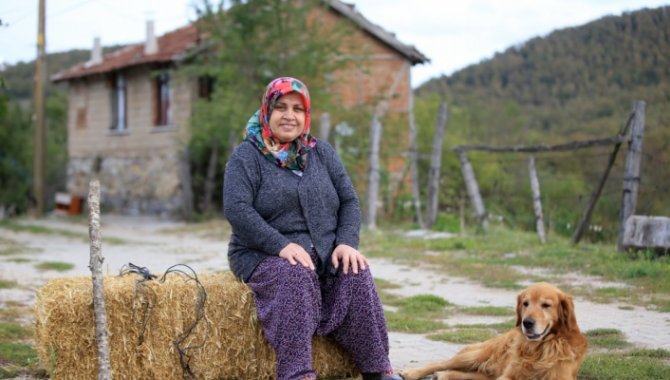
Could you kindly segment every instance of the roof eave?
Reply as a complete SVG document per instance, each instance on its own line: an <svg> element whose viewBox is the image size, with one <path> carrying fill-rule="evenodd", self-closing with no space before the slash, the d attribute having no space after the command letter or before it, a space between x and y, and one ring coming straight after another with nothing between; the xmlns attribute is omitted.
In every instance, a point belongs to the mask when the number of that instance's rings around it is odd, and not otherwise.
<svg viewBox="0 0 670 380"><path fill-rule="evenodd" d="M412 65L426 63L430 62L430 59L413 46L404 44L400 41L392 34L370 21L357 11L354 5L350 6L338 0L325 0L332 9L349 19L365 31L385 44L398 52L410 61Z"/></svg>

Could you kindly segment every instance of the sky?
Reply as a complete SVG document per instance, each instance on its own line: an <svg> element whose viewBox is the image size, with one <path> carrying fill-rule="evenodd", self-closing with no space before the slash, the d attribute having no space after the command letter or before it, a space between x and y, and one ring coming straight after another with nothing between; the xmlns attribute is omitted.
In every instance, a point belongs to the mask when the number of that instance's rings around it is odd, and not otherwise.
<svg viewBox="0 0 670 380"><path fill-rule="evenodd" d="M353 4L370 21L393 33L405 44L413 45L432 61L427 64L413 66L411 84L415 87L432 78L445 75L492 57L496 53L535 37L542 37L557 29L578 26L608 15L618 15L643 8L654 8L670 4L670 0L344 0ZM46 0L46 52L60 52L75 48L91 49L95 37L100 38L103 46L143 42L146 35L146 20L153 20L157 36L185 25L195 19L194 0ZM34 59L36 55L38 0L0 0L0 63L11 64Z"/></svg>

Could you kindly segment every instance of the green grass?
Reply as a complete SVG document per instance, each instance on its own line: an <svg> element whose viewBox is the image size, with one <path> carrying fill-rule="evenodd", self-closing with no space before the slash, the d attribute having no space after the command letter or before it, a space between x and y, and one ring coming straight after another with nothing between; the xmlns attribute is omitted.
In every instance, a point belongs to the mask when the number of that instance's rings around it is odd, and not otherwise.
<svg viewBox="0 0 670 380"><path fill-rule="evenodd" d="M0 378L10 378L22 373L26 372L36 365L38 360L36 351L29 345L22 343L0 342Z"/></svg>
<svg viewBox="0 0 670 380"><path fill-rule="evenodd" d="M74 232L69 230L52 228L30 224L24 224L16 222L15 220L8 219L0 221L0 228L4 228L16 232L22 232L40 235L58 235L73 238L84 238L88 239L88 232Z"/></svg>
<svg viewBox="0 0 670 380"><path fill-rule="evenodd" d="M18 287L18 284L14 281L0 279L0 289L9 289Z"/></svg>
<svg viewBox="0 0 670 380"><path fill-rule="evenodd" d="M624 348L630 346L630 343L625 340L625 336L621 331L614 329L603 328L601 329L595 329L587 331L583 334L588 338L589 344L592 348L604 348L610 350Z"/></svg>
<svg viewBox="0 0 670 380"><path fill-rule="evenodd" d="M482 342L494 337L499 334L496 330L477 327L467 327L444 331L437 333L428 335L427 337L432 340L443 341L460 344L469 344L478 342Z"/></svg>
<svg viewBox="0 0 670 380"><path fill-rule="evenodd" d="M492 329L496 331L500 334L506 332L514 327L516 323L516 318L504 322L488 324L461 324L452 326L458 328L483 328Z"/></svg>
<svg viewBox="0 0 670 380"><path fill-rule="evenodd" d="M384 304L395 307L398 311L386 311L385 314L388 329L392 331L397 331L413 333L424 333L447 327L444 323L439 320L447 314L446 307L450 305L447 301L439 297L431 295L420 295L409 297L390 296L385 292L381 292L381 297Z"/></svg>
<svg viewBox="0 0 670 380"><path fill-rule="evenodd" d="M17 324L12 323L0 322L0 342L5 342L10 340L14 340L25 339L30 337L30 331L22 326Z"/></svg>
<svg viewBox="0 0 670 380"><path fill-rule="evenodd" d="M422 318L418 318L414 316L404 314L400 312L393 312L385 311L385 317L387 324L388 331L394 331L419 334L426 333L442 329L447 327L445 324L437 320Z"/></svg>
<svg viewBox="0 0 670 380"><path fill-rule="evenodd" d="M389 289L397 289L402 287L398 284L394 283L390 281L379 278L374 278L375 285L378 290L381 291Z"/></svg>
<svg viewBox="0 0 670 380"><path fill-rule="evenodd" d="M420 294L415 296L402 298L390 303L391 306L397 306L400 313L410 316L414 316L422 318L432 318L441 317L446 315L446 307L450 304L443 298L429 294Z"/></svg>
<svg viewBox="0 0 670 380"><path fill-rule="evenodd" d="M32 261L33 260L23 257L15 257L17 258L13 258L6 260L7 262L20 263L27 263Z"/></svg>
<svg viewBox="0 0 670 380"><path fill-rule="evenodd" d="M21 373L35 371L35 366L38 360L35 350L28 344L24 342L31 337L31 331L27 328L15 323L0 322L0 378L9 378L14 377Z"/></svg>
<svg viewBox="0 0 670 380"><path fill-rule="evenodd" d="M86 241L90 241L90 239L87 226L82 226L82 232L77 232L65 229L47 227L33 224L24 224L11 220L2 220L0 223L0 228L4 228L16 232L21 232L38 235L56 235L73 239ZM127 240L115 237L103 237L103 244L119 245L130 244ZM3 254L2 249L0 249L0 255ZM4 253L6 254L12 254L11 253ZM104 232L104 226L102 228Z"/></svg>
<svg viewBox="0 0 670 380"><path fill-rule="evenodd" d="M670 366L665 362L670 356L668 351L662 350L662 355L660 358L658 350L648 350L644 351L636 350L628 352L596 354L587 356L581 366L578 376L578 380L630 380L653 379L670 379Z"/></svg>
<svg viewBox="0 0 670 380"><path fill-rule="evenodd" d="M24 251L18 246L13 245L9 246L0 246L0 256L8 256L20 254Z"/></svg>
<svg viewBox="0 0 670 380"><path fill-rule="evenodd" d="M459 308L458 311L462 313L471 315L488 316L512 316L515 312L513 308L509 307L485 306L477 306L473 307L467 307Z"/></svg>
<svg viewBox="0 0 670 380"><path fill-rule="evenodd" d="M68 271L74 268L75 266L74 264L65 262L43 262L36 265L35 266L36 269L43 270L51 270L63 272Z"/></svg>
<svg viewBox="0 0 670 380"><path fill-rule="evenodd" d="M23 251L22 247L17 241L10 239L0 237L0 256L7 256L19 254Z"/></svg>

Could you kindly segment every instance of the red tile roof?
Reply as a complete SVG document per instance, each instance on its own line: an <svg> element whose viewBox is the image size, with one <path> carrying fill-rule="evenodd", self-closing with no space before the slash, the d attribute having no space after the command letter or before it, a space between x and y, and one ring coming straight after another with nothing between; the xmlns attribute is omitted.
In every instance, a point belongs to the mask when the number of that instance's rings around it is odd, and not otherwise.
<svg viewBox="0 0 670 380"><path fill-rule="evenodd" d="M205 39L194 23L184 27L165 34L157 38L159 52L149 55L144 54L144 43L135 44L105 55L100 63L85 62L60 72L51 77L53 82L63 81L108 72L142 64L171 62L177 61L191 52ZM355 9L354 5L337 0L325 0L331 9L349 19L372 36L386 44L404 56L412 65L422 63L431 61L413 46L405 44L397 39L395 35L372 23Z"/></svg>
<svg viewBox="0 0 670 380"><path fill-rule="evenodd" d="M157 38L158 50L155 54L146 55L144 51L144 43L135 44L104 55L103 59L100 63L94 64L90 62L84 62L58 73L51 77L52 81L56 82L113 71L132 66L153 63L171 62L178 60L199 45L202 37L195 24L191 24L167 33Z"/></svg>

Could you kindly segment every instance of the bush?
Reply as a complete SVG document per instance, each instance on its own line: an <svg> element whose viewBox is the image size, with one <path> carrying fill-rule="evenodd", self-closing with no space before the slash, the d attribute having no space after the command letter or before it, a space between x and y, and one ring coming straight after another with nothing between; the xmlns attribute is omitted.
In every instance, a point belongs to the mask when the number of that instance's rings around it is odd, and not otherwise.
<svg viewBox="0 0 670 380"><path fill-rule="evenodd" d="M458 216L453 214L443 213L438 213L436 220L432 227L432 230L445 232L458 233L460 232L460 221Z"/></svg>

